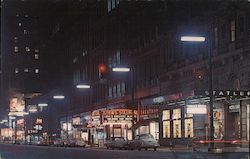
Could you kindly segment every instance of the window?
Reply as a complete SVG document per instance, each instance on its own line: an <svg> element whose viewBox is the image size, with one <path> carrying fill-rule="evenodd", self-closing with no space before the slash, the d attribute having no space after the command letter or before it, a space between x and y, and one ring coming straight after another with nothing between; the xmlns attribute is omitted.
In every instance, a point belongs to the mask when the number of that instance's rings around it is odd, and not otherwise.
<svg viewBox="0 0 250 159"><path fill-rule="evenodd" d="M180 108L178 109L173 109L173 115L172 119L177 119L181 118L181 109Z"/></svg>
<svg viewBox="0 0 250 159"><path fill-rule="evenodd" d="M15 73L18 74L19 73L19 69L17 68L15 68Z"/></svg>
<svg viewBox="0 0 250 159"><path fill-rule="evenodd" d="M120 97L121 95L121 88L120 90L121 86L120 88L121 84L119 82L117 85L117 96Z"/></svg>
<svg viewBox="0 0 250 159"><path fill-rule="evenodd" d="M170 118L170 110L165 110L163 111L162 120L169 120Z"/></svg>
<svg viewBox="0 0 250 159"><path fill-rule="evenodd" d="M116 97L117 96L116 85L113 85L113 97Z"/></svg>
<svg viewBox="0 0 250 159"><path fill-rule="evenodd" d="M34 50L36 54L37 53L39 52L39 49L36 49Z"/></svg>
<svg viewBox="0 0 250 159"><path fill-rule="evenodd" d="M24 30L23 32L25 35L28 34L27 30Z"/></svg>
<svg viewBox="0 0 250 159"><path fill-rule="evenodd" d="M35 59L39 59L39 54L35 54Z"/></svg>
<svg viewBox="0 0 250 159"><path fill-rule="evenodd" d="M19 22L18 25L20 28L22 25L22 23Z"/></svg>
<svg viewBox="0 0 250 159"><path fill-rule="evenodd" d="M24 72L28 73L26 72L29 72L29 70L30 69L26 68L25 67Z"/></svg>
<svg viewBox="0 0 250 159"><path fill-rule="evenodd" d="M181 109L179 108L177 109L173 109L173 114L172 119L176 119L173 121L173 132L174 138L181 138L181 118L180 120L181 116Z"/></svg>
<svg viewBox="0 0 250 159"><path fill-rule="evenodd" d="M18 38L16 37L14 37L14 42L17 43L18 42Z"/></svg>
<svg viewBox="0 0 250 159"><path fill-rule="evenodd" d="M235 34L236 36L235 31L236 33L235 29L236 31L235 26L235 20L232 20L230 24L230 34L231 32L230 36L231 42L234 42L235 40Z"/></svg>
<svg viewBox="0 0 250 159"><path fill-rule="evenodd" d="M121 85L121 90L122 96L125 95L126 92L125 87L125 82L122 82Z"/></svg>
<svg viewBox="0 0 250 159"><path fill-rule="evenodd" d="M112 85L109 85L109 90L108 95L111 99L112 97Z"/></svg>
<svg viewBox="0 0 250 159"><path fill-rule="evenodd" d="M35 69L35 73L39 73L39 69Z"/></svg>
<svg viewBox="0 0 250 159"><path fill-rule="evenodd" d="M16 52L17 53L19 49L19 47L18 46L14 46L14 52Z"/></svg>
<svg viewBox="0 0 250 159"><path fill-rule="evenodd" d="M163 121L163 138L170 138L170 121Z"/></svg>
<svg viewBox="0 0 250 159"><path fill-rule="evenodd" d="M193 119L185 119L185 138L192 138L193 136Z"/></svg>
<svg viewBox="0 0 250 159"><path fill-rule="evenodd" d="M30 50L30 48L29 47L25 47L26 52L29 52Z"/></svg>

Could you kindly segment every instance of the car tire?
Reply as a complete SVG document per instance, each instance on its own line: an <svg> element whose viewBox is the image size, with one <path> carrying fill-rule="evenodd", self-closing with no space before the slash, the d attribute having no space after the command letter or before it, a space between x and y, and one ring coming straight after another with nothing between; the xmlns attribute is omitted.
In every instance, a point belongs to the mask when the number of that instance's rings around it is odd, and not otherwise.
<svg viewBox="0 0 250 159"><path fill-rule="evenodd" d="M157 151L157 148L155 146L154 151Z"/></svg>

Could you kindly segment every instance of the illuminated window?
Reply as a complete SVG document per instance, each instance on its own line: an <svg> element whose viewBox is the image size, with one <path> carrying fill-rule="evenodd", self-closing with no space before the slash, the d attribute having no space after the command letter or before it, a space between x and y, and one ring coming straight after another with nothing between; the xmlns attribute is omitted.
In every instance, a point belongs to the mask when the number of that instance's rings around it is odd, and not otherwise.
<svg viewBox="0 0 250 159"><path fill-rule="evenodd" d="M14 52L18 52L19 49L18 46L14 46Z"/></svg>
<svg viewBox="0 0 250 159"><path fill-rule="evenodd" d="M25 47L26 52L29 52L30 50L30 48L29 47Z"/></svg>
<svg viewBox="0 0 250 159"><path fill-rule="evenodd" d="M181 109L180 108L178 109L173 109L173 115L172 119L177 119L181 118Z"/></svg>
<svg viewBox="0 0 250 159"><path fill-rule="evenodd" d="M39 59L39 54L35 54L34 57L35 55L35 59Z"/></svg>
<svg viewBox="0 0 250 159"><path fill-rule="evenodd" d="M39 49L35 49L35 52L38 53L39 51Z"/></svg>
<svg viewBox="0 0 250 159"><path fill-rule="evenodd" d="M185 119L185 138L192 138L193 136L193 119Z"/></svg>
<svg viewBox="0 0 250 159"><path fill-rule="evenodd" d="M39 73L39 69L35 69L35 73Z"/></svg>
<svg viewBox="0 0 250 159"><path fill-rule="evenodd" d="M170 138L170 121L163 121L163 138Z"/></svg>
<svg viewBox="0 0 250 159"><path fill-rule="evenodd" d="M28 34L27 30L24 30L23 32L25 35Z"/></svg>
<svg viewBox="0 0 250 159"><path fill-rule="evenodd" d="M231 34L230 33L231 38L230 38L232 43L233 42L235 41L235 34L236 36L235 31L236 33L235 29L236 31L235 24L235 20L232 20L230 24L230 28Z"/></svg>
<svg viewBox="0 0 250 159"><path fill-rule="evenodd" d="M30 69L26 68L25 67L24 72L29 72L29 70Z"/></svg>
<svg viewBox="0 0 250 159"><path fill-rule="evenodd" d="M170 110L164 110L162 116L162 120L169 120L170 118Z"/></svg>
<svg viewBox="0 0 250 159"><path fill-rule="evenodd" d="M173 134L174 138L181 138L181 120L174 120L173 123Z"/></svg>
<svg viewBox="0 0 250 159"><path fill-rule="evenodd" d="M19 69L17 68L15 68L15 73L18 74L19 73Z"/></svg>
<svg viewBox="0 0 250 159"><path fill-rule="evenodd" d="M19 22L18 25L20 28L22 25L22 23Z"/></svg>

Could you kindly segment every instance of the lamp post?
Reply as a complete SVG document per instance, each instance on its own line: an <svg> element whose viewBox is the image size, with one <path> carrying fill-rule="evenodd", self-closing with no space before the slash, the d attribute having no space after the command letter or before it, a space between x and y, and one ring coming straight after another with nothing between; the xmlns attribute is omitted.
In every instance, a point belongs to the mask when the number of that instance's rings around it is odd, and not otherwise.
<svg viewBox="0 0 250 159"><path fill-rule="evenodd" d="M209 55L208 59L209 69L209 98L210 96L209 104L210 114L210 118L209 122L210 126L209 138L210 142L210 148L214 148L214 142L213 144L214 138L214 125L213 120L214 122L213 107L213 99L214 101L213 92L212 74L212 55L211 44L211 40L209 36L207 39L208 39ZM205 42L206 38L205 37L201 36L181 36L181 41L188 42Z"/></svg>
<svg viewBox="0 0 250 159"><path fill-rule="evenodd" d="M134 78L133 69L131 69L127 67L115 67L111 69L113 70L111 71L115 72L126 73L130 72L130 78L131 92L131 96L132 112L132 139L134 139L134 134L135 136L133 129L133 127L135 123L135 119L134 114L135 110L134 99Z"/></svg>

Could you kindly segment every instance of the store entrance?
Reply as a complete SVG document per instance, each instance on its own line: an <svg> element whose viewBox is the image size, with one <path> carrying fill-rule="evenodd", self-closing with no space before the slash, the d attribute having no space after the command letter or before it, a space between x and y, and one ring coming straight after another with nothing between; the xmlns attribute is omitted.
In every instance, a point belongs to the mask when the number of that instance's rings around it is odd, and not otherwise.
<svg viewBox="0 0 250 159"><path fill-rule="evenodd" d="M228 116L228 125L227 123L228 127L227 131L228 133L228 137L230 140L233 139L239 139L241 138L240 125L241 125L240 122L240 116L238 112L233 112L235 113L229 113Z"/></svg>

